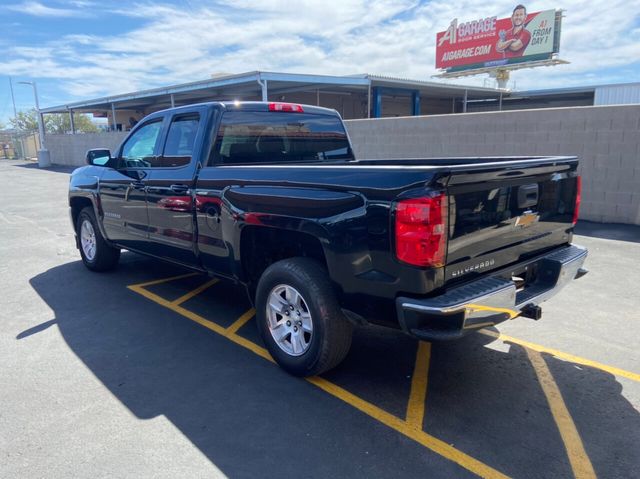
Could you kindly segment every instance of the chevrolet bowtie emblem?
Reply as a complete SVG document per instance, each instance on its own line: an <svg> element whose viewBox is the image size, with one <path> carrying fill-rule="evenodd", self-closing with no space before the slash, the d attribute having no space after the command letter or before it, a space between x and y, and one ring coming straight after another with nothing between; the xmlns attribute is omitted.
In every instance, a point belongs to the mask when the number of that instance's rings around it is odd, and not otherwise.
<svg viewBox="0 0 640 479"><path fill-rule="evenodd" d="M515 227L525 228L530 226L535 223L539 222L539 214L529 211L528 211L517 217L515 223Z"/></svg>

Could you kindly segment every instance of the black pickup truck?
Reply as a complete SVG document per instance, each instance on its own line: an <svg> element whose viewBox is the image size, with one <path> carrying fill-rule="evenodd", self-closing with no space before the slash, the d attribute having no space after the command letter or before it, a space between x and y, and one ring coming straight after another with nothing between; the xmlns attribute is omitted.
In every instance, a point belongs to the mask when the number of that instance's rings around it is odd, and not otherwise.
<svg viewBox="0 0 640 479"><path fill-rule="evenodd" d="M582 266L588 251L571 243L581 197L576 157L458 158L436 159L356 160L338 112L313 106L262 102L202 103L158 112L141 121L113 155L105 149L89 150L86 166L75 170L70 181L69 205L78 247L86 267L99 272L115 267L122 249L153 256L243 285L255 307L259 331L271 355L287 372L307 377L337 366L349 350L353 325L369 322L399 328L414 337L425 340L456 339L465 333L521 316L539 319L541 303L574 279L586 273Z"/></svg>

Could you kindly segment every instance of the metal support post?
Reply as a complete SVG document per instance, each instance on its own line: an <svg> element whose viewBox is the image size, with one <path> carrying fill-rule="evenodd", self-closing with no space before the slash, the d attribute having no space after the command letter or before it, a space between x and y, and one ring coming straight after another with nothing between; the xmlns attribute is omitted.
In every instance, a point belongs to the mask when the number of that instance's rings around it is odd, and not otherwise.
<svg viewBox="0 0 640 479"><path fill-rule="evenodd" d="M75 126L73 110L69 109L68 111L69 113L70 123L71 133L74 134L75 134Z"/></svg>
<svg viewBox="0 0 640 479"><path fill-rule="evenodd" d="M263 102L269 101L268 100L268 89L267 80L262 80L260 74L258 74L258 76L257 83L260 85L261 89L261 97Z"/></svg>
<svg viewBox="0 0 640 479"><path fill-rule="evenodd" d="M372 89L373 97L373 118L381 118L382 114L382 95L380 91L379 87L375 87Z"/></svg>
<svg viewBox="0 0 640 479"><path fill-rule="evenodd" d="M111 103L112 117L112 131L114 131L114 133L117 129L116 116L115 104L113 103Z"/></svg>
<svg viewBox="0 0 640 479"><path fill-rule="evenodd" d="M420 93L419 91L415 91L413 92L412 93L412 115L415 116L419 116L421 113L421 102Z"/></svg>
<svg viewBox="0 0 640 479"><path fill-rule="evenodd" d="M498 88L502 89L506 89L510 76L510 71L505 69L498 69L496 72L495 77L496 79L498 84Z"/></svg>
<svg viewBox="0 0 640 479"><path fill-rule="evenodd" d="M464 98L463 103L463 113L466 113L467 111L468 94L468 90L465 90Z"/></svg>
<svg viewBox="0 0 640 479"><path fill-rule="evenodd" d="M174 94L170 94L170 100L171 108L175 108L175 101Z"/></svg>

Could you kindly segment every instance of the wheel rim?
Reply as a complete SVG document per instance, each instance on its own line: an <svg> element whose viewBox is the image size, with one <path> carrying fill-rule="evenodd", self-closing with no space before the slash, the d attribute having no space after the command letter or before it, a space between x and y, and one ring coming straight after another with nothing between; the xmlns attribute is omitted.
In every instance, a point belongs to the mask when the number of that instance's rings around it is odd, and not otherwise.
<svg viewBox="0 0 640 479"><path fill-rule="evenodd" d="M288 285L281 284L274 287L270 292L266 309L269 331L275 342L282 351L292 356L299 356L303 354L309 349L313 334L313 320L306 301L296 289Z"/></svg>
<svg viewBox="0 0 640 479"><path fill-rule="evenodd" d="M93 261L95 257L97 248L96 243L96 237L94 228L90 221L86 220L82 221L80 236L82 250L85 256L89 261Z"/></svg>

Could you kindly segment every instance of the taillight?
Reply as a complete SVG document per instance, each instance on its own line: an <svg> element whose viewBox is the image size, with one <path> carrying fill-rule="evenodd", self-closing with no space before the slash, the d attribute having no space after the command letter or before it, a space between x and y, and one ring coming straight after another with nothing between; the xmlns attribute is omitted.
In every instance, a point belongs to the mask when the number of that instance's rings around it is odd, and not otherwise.
<svg viewBox="0 0 640 479"><path fill-rule="evenodd" d="M395 240L396 256L399 260L416 266L427 267L441 267L445 265L446 247L448 224L448 205L446 193L438 193L432 196L402 200L396 203L395 218Z"/></svg>
<svg viewBox="0 0 640 479"><path fill-rule="evenodd" d="M271 111L290 112L303 113L304 111L301 105L297 104L285 103L269 103L268 107L270 112Z"/></svg>
<svg viewBox="0 0 640 479"><path fill-rule="evenodd" d="M572 222L574 226L575 226L578 220L580 204L581 202L581 193L582 185L581 176L577 176L576 179L576 197Z"/></svg>

